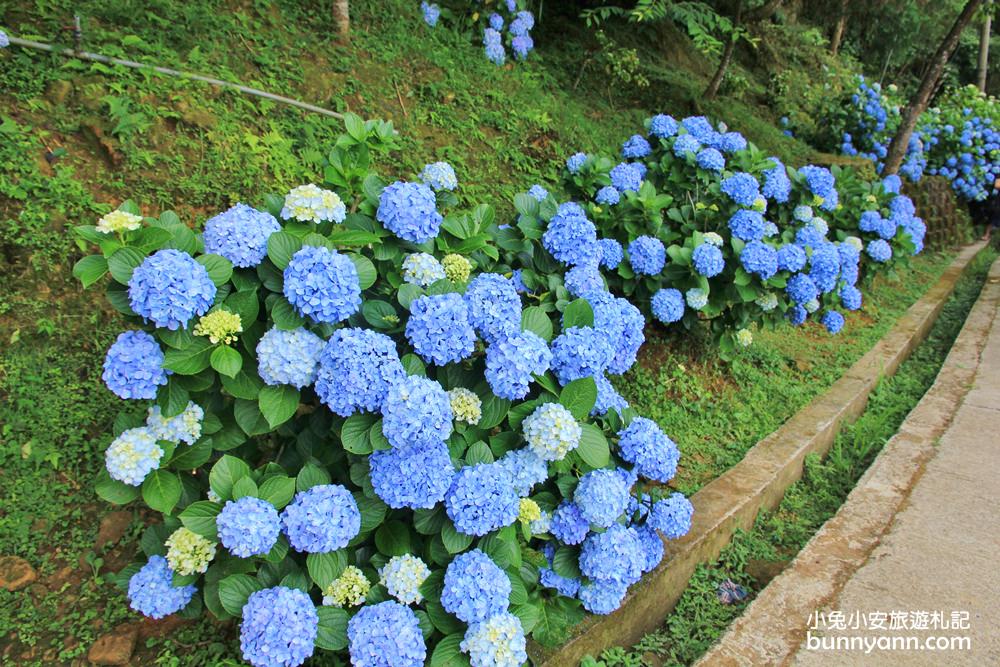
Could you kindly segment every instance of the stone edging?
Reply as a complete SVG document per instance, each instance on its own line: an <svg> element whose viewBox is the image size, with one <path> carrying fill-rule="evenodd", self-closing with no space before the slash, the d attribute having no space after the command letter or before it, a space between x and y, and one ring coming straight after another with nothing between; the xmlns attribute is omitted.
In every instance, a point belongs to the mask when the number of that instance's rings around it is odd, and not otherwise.
<svg viewBox="0 0 1000 667"><path fill-rule="evenodd" d="M947 429L973 383L979 360L1000 305L1000 263L999 259L991 269L988 280L945 361L933 385L906 418L896 435L890 439L837 512L808 543L784 572L772 581L718 642L697 664L702 667L785 664L801 644L810 614L830 602L840 591L849 578L864 564L891 525L929 461L936 452L936 443Z"/></svg>
<svg viewBox="0 0 1000 667"><path fill-rule="evenodd" d="M715 561L737 528L749 529L762 509L774 509L782 499L787 488L801 476L804 458L811 453L826 453L844 422L856 419L865 409L868 397L882 376L891 375L928 333L960 277L985 244L977 243L964 248L932 288L910 307L887 334L826 391L790 418L787 422L748 451L742 461L691 496L694 510L692 530L682 539L666 542L664 562L631 588L622 607L609 616L591 616L577 626L572 637L558 649L549 651L532 642L528 647L533 663L541 667L577 667L584 655L597 655L610 646L635 644L645 634L659 627L682 595L698 563Z"/></svg>

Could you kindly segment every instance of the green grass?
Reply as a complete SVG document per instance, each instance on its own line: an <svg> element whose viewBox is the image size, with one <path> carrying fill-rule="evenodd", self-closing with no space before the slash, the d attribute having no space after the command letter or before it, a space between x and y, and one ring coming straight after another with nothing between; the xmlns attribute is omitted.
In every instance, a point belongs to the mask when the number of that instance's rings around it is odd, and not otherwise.
<svg viewBox="0 0 1000 667"><path fill-rule="evenodd" d="M806 457L803 478L790 487L776 511L761 513L750 531L739 531L714 564L699 565L680 601L661 629L649 634L630 650L618 647L605 652L600 660L588 659L583 664L592 667L637 667L641 665L687 665L693 663L716 641L774 575L801 550L823 524L836 513L855 484L933 382L979 294L987 274L998 253L995 249L981 253L960 280L927 338L900 367L896 374L882 381L871 395L867 409L860 418L843 429L824 460L814 454ZM745 601L727 606L718 601L717 586L729 578L750 592Z"/></svg>

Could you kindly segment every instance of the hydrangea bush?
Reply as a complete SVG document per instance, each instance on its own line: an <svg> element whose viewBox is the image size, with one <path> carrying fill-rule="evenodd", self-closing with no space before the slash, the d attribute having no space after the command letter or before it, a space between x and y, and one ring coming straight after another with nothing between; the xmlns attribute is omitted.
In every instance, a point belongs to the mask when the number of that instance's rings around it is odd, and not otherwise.
<svg viewBox="0 0 1000 667"><path fill-rule="evenodd" d="M104 363L104 381L125 403L108 438L107 465L95 481L99 496L115 504L140 501L161 515L142 535L143 560L119 573L133 609L156 619L171 613L239 620L242 655L252 665L298 665L318 651L330 651L354 665L518 665L524 661L526 636L553 643L585 612L611 613L642 574L660 564L665 533L676 539L690 527L690 502L659 487L676 472L678 449L658 425L633 413L607 378L632 366L643 340L644 317L633 304L608 292L602 280L586 283L578 298L565 298L563 267L545 250L541 222L560 215L556 202L542 191L519 224L529 235L502 231L489 205L461 210L451 189L460 187L452 169L432 164L418 178L387 183L371 171L372 158L395 145L392 125L346 116L347 131L328 155L324 181L223 211L198 232L170 212L143 218L137 205L125 201L109 224L78 227L77 232L100 251L79 261L73 271L86 287L100 285L125 322ZM589 223L576 205L564 204L561 215Z"/></svg>
<svg viewBox="0 0 1000 667"><path fill-rule="evenodd" d="M535 24L534 14L524 8L524 2L515 0L480 0L475 3L465 3L470 6L465 14L450 10L443 11L437 4L421 2L421 12L425 23L432 28L438 25L442 15L453 20L472 34L482 45L485 58L499 67L504 65L510 57L518 61L524 61L535 47L531 32Z"/></svg>

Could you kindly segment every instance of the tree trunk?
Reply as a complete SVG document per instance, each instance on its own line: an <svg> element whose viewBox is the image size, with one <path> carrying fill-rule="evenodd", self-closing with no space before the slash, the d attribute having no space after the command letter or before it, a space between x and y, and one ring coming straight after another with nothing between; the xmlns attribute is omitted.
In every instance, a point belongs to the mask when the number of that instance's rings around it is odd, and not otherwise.
<svg viewBox="0 0 1000 667"><path fill-rule="evenodd" d="M830 47L830 51L833 56L837 55L841 46L848 18L848 0L841 0L837 19L831 39Z"/></svg>
<svg viewBox="0 0 1000 667"><path fill-rule="evenodd" d="M980 44L977 75L977 85L980 91L985 92L987 79L989 48L991 33L991 23L992 19L991 12L988 12L985 17L980 36Z"/></svg>
<svg viewBox="0 0 1000 667"><path fill-rule="evenodd" d="M345 40L349 38L350 29L349 8L349 0L333 0L333 18L339 37Z"/></svg>
<svg viewBox="0 0 1000 667"><path fill-rule="evenodd" d="M726 44L717 69L703 94L703 98L710 101L716 97L727 70L731 63L736 44L741 23L742 5L742 1L738 1L736 15L733 24L733 32Z"/></svg>
<svg viewBox="0 0 1000 667"><path fill-rule="evenodd" d="M911 98L905 110L898 130L892 141L887 154L883 171L885 175L897 173L905 157L911 136L920 115L927 107L945 67L958 44L961 35L984 0L969 0L953 25L949 33L945 36L937 50L918 89Z"/></svg>

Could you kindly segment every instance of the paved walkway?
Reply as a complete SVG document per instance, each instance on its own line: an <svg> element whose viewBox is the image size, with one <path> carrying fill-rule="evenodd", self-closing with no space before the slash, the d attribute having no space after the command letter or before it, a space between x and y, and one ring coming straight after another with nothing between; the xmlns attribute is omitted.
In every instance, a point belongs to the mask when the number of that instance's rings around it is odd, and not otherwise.
<svg viewBox="0 0 1000 667"><path fill-rule="evenodd" d="M935 384L873 464L836 517L830 520L782 575L771 583L701 662L699 666L792 665L800 667L1000 665L1000 315L1000 264L999 260Z"/></svg>

